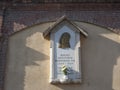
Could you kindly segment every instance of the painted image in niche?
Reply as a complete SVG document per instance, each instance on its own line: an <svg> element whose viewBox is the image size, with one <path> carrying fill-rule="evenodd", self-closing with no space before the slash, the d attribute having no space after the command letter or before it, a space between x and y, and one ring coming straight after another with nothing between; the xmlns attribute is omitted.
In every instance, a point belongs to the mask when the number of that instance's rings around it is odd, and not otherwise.
<svg viewBox="0 0 120 90"><path fill-rule="evenodd" d="M62 34L60 39L59 42L59 48L64 48L62 49L66 48L70 48L70 34L66 32Z"/></svg>

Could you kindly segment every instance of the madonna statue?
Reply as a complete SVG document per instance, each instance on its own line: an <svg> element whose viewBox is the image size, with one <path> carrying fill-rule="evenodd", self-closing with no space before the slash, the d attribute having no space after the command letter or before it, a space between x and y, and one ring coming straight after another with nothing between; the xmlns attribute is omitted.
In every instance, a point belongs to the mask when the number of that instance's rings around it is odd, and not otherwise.
<svg viewBox="0 0 120 90"><path fill-rule="evenodd" d="M62 34L60 39L59 42L59 48L70 48L70 34L66 32Z"/></svg>

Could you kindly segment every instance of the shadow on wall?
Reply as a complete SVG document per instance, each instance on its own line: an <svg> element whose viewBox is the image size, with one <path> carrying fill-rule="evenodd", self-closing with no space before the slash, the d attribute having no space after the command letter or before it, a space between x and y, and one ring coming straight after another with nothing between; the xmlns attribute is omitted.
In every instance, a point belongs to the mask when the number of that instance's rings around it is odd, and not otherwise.
<svg viewBox="0 0 120 90"><path fill-rule="evenodd" d="M116 34L110 31L100 27L93 25L85 23L78 23L80 22L76 23L81 26L82 24L85 28L86 27L88 34L89 35L87 39L81 37L82 47L82 56L82 76L83 82L79 85L72 85L72 83L69 87L69 85L56 85L60 88L62 88L62 90L82 90L120 90L120 54L119 49L120 51L120 40L119 35Z"/></svg>
<svg viewBox="0 0 120 90"><path fill-rule="evenodd" d="M5 90L38 90L34 88L37 81L38 83L40 79L41 78L46 78L48 77L40 72L46 73L49 69L48 70L49 64L48 65L49 55L49 42L44 40L41 36L42 36L42 29L40 33L39 27L37 28L33 28L35 29L34 31L31 27L32 30L27 30L17 33L9 38L9 42L8 55L7 60L8 58L7 71L5 83ZM33 88L29 89L31 85L31 88L33 85ZM46 63L41 63L44 62ZM38 76L39 75L41 76Z"/></svg>
<svg viewBox="0 0 120 90"><path fill-rule="evenodd" d="M110 31L100 27L93 25L85 23L82 23L78 22L77 25L82 25L87 28L86 32L87 31L89 36L85 39L81 37L82 45L82 73L82 77L83 81L81 84L59 85L52 85L48 83L49 75L49 51L50 43L42 37L42 32L46 29L44 29L46 25L50 26L47 24L37 25L20 32L10 37L9 41L8 56L8 60L5 85L5 90L120 90L120 85L119 87L120 81L120 75L119 71L120 65L120 51L119 53L120 47L120 40L118 35L111 32Z"/></svg>

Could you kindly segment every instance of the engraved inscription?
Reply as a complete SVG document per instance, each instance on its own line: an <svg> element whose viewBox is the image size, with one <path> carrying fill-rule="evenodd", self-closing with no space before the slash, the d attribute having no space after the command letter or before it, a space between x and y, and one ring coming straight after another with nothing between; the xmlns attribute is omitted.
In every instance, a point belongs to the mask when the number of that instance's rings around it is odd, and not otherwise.
<svg viewBox="0 0 120 90"><path fill-rule="evenodd" d="M69 70L69 75L72 74L73 74L74 67L75 61L73 56L68 53L69 54L61 54L58 56L56 61L57 65L57 74L60 75L64 73L61 71L63 65L67 66L67 67L70 71Z"/></svg>

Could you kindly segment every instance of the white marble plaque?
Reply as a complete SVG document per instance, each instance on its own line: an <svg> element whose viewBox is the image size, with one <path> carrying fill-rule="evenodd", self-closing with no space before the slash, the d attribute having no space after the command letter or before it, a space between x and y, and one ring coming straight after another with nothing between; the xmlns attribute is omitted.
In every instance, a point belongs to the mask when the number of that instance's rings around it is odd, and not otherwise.
<svg viewBox="0 0 120 90"><path fill-rule="evenodd" d="M81 68L80 56L81 58L80 53L80 36L79 32L76 31L71 29L70 27L63 25L65 26L63 26L58 30L51 33L51 53L50 51L51 55L50 60L51 62L50 63L51 67L50 72L51 72L50 77L50 82L53 83L80 83L81 81L81 70L80 66ZM61 40L62 37L64 41L65 42L70 43L65 45L68 45L66 46L59 46L62 45ZM62 69L64 65L67 69L67 75L66 75L64 74L62 70ZM69 37L66 42L67 35L66 37L65 35L66 39L65 37L64 39L64 34L66 34L66 32ZM67 79L65 80L63 80L65 75L66 77L67 76ZM63 43L64 44L66 43Z"/></svg>

